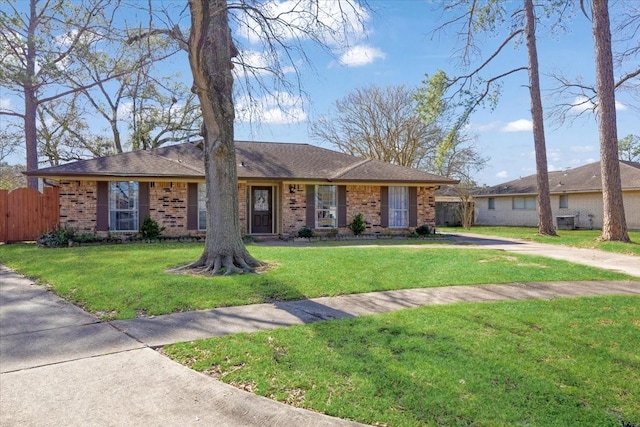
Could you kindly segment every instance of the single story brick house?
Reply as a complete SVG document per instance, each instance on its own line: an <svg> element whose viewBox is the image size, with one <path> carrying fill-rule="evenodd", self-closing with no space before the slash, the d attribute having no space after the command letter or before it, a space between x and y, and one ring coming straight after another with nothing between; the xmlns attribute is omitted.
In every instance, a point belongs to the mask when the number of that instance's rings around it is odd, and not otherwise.
<svg viewBox="0 0 640 427"><path fill-rule="evenodd" d="M242 235L295 235L304 225L319 232L336 230L340 233L350 233L348 225L358 213L363 214L367 228L366 233L403 233L425 224L435 228L435 207L434 192L440 185L451 184L456 181L418 170L369 159L364 159L306 144L253 142L236 142L236 151L241 231ZM82 232L133 234L138 232L143 219L148 215L163 227L165 236L203 235L206 225L206 210L203 153L200 144L184 143L150 150L129 152L45 168L27 174L43 178L60 188L60 227L72 227Z"/></svg>
<svg viewBox="0 0 640 427"><path fill-rule="evenodd" d="M554 223L558 229L571 228L601 229L603 224L603 206L600 161L569 170L549 172L549 176L551 204ZM538 226L536 174L490 187L480 189L475 193L476 209L475 223L479 225L524 226ZM640 163L625 161L619 161L626 221L628 229L640 229Z"/></svg>

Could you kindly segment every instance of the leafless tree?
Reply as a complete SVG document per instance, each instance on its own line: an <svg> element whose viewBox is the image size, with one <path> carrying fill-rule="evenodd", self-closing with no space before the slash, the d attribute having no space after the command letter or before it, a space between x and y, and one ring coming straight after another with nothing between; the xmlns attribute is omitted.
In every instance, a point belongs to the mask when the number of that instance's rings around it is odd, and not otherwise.
<svg viewBox="0 0 640 427"><path fill-rule="evenodd" d="M0 161L0 190L6 190L11 191L15 189L23 187L26 185L26 181L25 177L22 173L26 168L22 165L9 165Z"/></svg>
<svg viewBox="0 0 640 427"><path fill-rule="evenodd" d="M0 85L21 97L24 102L23 108L13 108L0 110L0 115L8 119L12 118L21 122L26 146L26 165L28 172L38 169L37 133L38 108L44 103L64 97L79 90L68 85L67 76L73 73L75 55L88 45L104 42L110 33L112 13L118 6L118 0L86 0L80 3L69 2L62 0L28 0L26 11L20 10L25 5L15 1L7 1L0 10L0 53L3 57L3 65L0 69ZM32 188L37 188L37 178L30 177L27 184Z"/></svg>
<svg viewBox="0 0 640 427"><path fill-rule="evenodd" d="M439 129L432 125L424 124L415 113L415 101L413 96L415 91L403 85L382 87L374 86L354 90L343 98L335 101L333 114L322 116L311 124L311 135L320 141L331 144L340 151L364 158L372 158L399 165L418 168L424 167L427 153L434 150L440 137Z"/></svg>
<svg viewBox="0 0 640 427"><path fill-rule="evenodd" d="M334 103L335 107L333 114L323 116L311 124L311 135L320 141L330 143L340 151L364 158L372 158L399 165L422 169L453 178L463 178L465 171L481 169L486 160L475 149L471 139L459 138L447 152L444 159L441 163L436 162L437 153L443 134L440 117L430 121L424 121L416 111L418 103L415 90L403 85L385 87L371 86L353 91Z"/></svg>

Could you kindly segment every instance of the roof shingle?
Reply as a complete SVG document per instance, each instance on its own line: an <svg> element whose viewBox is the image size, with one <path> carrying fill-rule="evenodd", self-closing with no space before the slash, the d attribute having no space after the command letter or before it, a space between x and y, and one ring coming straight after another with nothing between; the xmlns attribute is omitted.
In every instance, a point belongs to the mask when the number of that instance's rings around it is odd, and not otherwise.
<svg viewBox="0 0 640 427"><path fill-rule="evenodd" d="M239 179L277 179L344 182L392 182L403 183L414 182L436 184L449 184L457 181L415 169L403 167L375 160L365 159L306 144L253 142L237 141L236 146L237 173ZM28 174L34 176L64 178L91 177L116 177L145 178L156 177L164 179L203 179L204 169L202 150L197 144L184 143L158 148L153 150L128 152L41 169Z"/></svg>
<svg viewBox="0 0 640 427"><path fill-rule="evenodd" d="M549 172L550 194L576 192L602 192L602 186L600 162L596 162L569 170ZM537 194L537 175L532 175L521 178L483 189L479 189L476 196L491 195ZM623 190L640 190L640 163L624 161L620 161L620 169L622 186Z"/></svg>

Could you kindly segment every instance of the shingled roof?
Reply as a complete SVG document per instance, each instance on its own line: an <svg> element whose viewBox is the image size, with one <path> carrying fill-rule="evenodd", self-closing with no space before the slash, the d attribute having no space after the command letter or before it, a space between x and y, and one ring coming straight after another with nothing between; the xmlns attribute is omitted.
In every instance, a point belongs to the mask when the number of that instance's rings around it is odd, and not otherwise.
<svg viewBox="0 0 640 427"><path fill-rule="evenodd" d="M602 186L600 162L596 162L579 167L562 171L549 172L550 194L573 193L589 193L602 191ZM475 196L498 195L531 194L537 194L536 174L525 177L490 187L478 190ZM622 186L623 190L640 190L640 163L625 161L620 161L620 169Z"/></svg>
<svg viewBox="0 0 640 427"><path fill-rule="evenodd" d="M457 183L456 181L415 169L394 165L380 161L361 158L307 144L255 142L239 141L235 143L238 178L242 180L276 179L306 181L414 183L445 184ZM202 179L204 175L203 155L199 144L184 143L150 150L129 152L66 164L42 169L28 173L28 175L52 178L111 178L115 177L133 179L139 178L182 179Z"/></svg>

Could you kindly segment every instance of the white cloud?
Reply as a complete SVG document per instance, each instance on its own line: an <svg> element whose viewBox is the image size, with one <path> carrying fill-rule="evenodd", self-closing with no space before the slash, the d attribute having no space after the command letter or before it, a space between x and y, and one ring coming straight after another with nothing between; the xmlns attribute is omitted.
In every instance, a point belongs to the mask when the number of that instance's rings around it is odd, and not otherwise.
<svg viewBox="0 0 640 427"><path fill-rule="evenodd" d="M380 50L376 48L364 45L358 45L360 46L355 46L349 49L340 56L339 62L343 65L351 67L361 66L369 64L378 59L384 59L386 55Z"/></svg>
<svg viewBox="0 0 640 427"><path fill-rule="evenodd" d="M532 121L525 119L518 119L520 120L513 121L508 123L500 129L503 132L517 132L532 131Z"/></svg>
<svg viewBox="0 0 640 427"><path fill-rule="evenodd" d="M494 121L492 122L481 124L471 124L469 127L470 130L480 132L487 132L495 129L499 127L499 123L498 121Z"/></svg>
<svg viewBox="0 0 640 427"><path fill-rule="evenodd" d="M364 38L366 34L367 23L370 19L369 13L357 3L344 0L322 2L322 7L318 8L316 0L268 0L260 6L256 4L262 15L270 18L271 35L279 38L284 41L317 38L327 44L337 46L352 44ZM259 43L265 39L263 28L260 23L264 22L263 18L254 19L250 16L255 16L256 12L244 10L244 15L239 16L242 28L237 32L251 43Z"/></svg>
<svg viewBox="0 0 640 427"><path fill-rule="evenodd" d="M577 96L574 100L570 109L574 114L580 114L586 111L595 109L595 104L585 96Z"/></svg>
<svg viewBox="0 0 640 427"><path fill-rule="evenodd" d="M595 149L595 147L590 145L586 145L582 146L571 146L570 149L571 152L581 153L585 153L594 151Z"/></svg>
<svg viewBox="0 0 640 427"><path fill-rule="evenodd" d="M496 174L496 176L497 178L504 179L508 177L508 172L506 171L501 171Z"/></svg>
<svg viewBox="0 0 640 427"><path fill-rule="evenodd" d="M0 110L11 110L12 106L12 103L10 99L8 98L0 98Z"/></svg>
<svg viewBox="0 0 640 427"><path fill-rule="evenodd" d="M133 103L131 102L125 102L121 104L120 104L117 111L117 118L123 120L125 120L132 117L133 111Z"/></svg>
<svg viewBox="0 0 640 427"><path fill-rule="evenodd" d="M263 124L291 124L303 122L307 121L307 115L303 108L303 104L302 99L285 92L275 92L275 93L256 99L245 96L239 99L236 103L236 117L239 122L257 122Z"/></svg>
<svg viewBox="0 0 640 427"><path fill-rule="evenodd" d="M296 72L293 66L282 67L279 63L279 59L269 55L269 52L264 52L253 50L244 50L239 53L239 60L244 65L233 69L240 71L244 70L247 75L264 75L273 74L273 70L280 69L279 71L286 73Z"/></svg>
<svg viewBox="0 0 640 427"><path fill-rule="evenodd" d="M547 149L547 157L552 161L557 162L561 160L561 153L560 149ZM535 151L534 153L534 158L535 156Z"/></svg>
<svg viewBox="0 0 640 427"><path fill-rule="evenodd" d="M593 111L597 109L596 105L589 99L584 96L577 96L574 100L570 109L570 111L576 114L580 114L587 111ZM628 109L626 105L619 101L615 101L615 107L617 111L624 111Z"/></svg>

